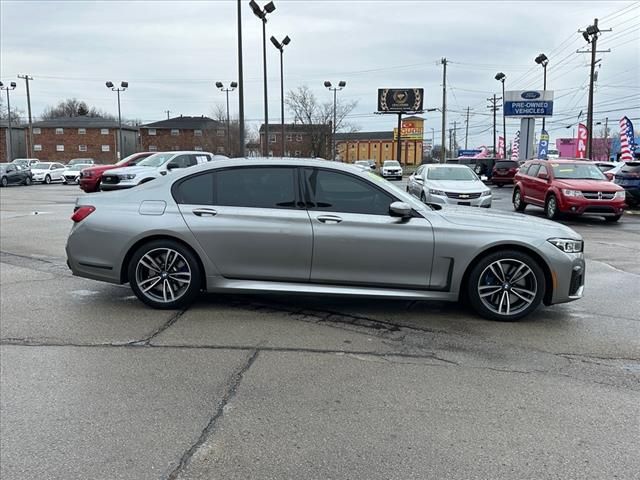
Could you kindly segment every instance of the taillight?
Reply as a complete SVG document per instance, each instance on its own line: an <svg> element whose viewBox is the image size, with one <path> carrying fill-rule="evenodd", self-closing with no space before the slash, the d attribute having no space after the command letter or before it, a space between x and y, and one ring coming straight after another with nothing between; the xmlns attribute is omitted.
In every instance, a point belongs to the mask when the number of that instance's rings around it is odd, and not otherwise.
<svg viewBox="0 0 640 480"><path fill-rule="evenodd" d="M93 212L95 211L95 206L79 206L75 207L73 215L71 216L71 220L76 223L77 223L83 220Z"/></svg>
<svg viewBox="0 0 640 480"><path fill-rule="evenodd" d="M517 169L515 168L510 168L509 171L509 173L511 173L515 174L517 171Z"/></svg>

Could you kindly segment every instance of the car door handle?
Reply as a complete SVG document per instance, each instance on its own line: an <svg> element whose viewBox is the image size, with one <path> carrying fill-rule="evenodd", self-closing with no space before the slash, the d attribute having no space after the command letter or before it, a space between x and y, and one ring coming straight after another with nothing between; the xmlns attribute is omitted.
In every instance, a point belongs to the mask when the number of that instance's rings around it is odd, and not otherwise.
<svg viewBox="0 0 640 480"><path fill-rule="evenodd" d="M197 216L201 217L206 216L213 216L217 215L217 211L215 209L207 208L197 208L192 210L192 213Z"/></svg>
<svg viewBox="0 0 640 480"><path fill-rule="evenodd" d="M338 216L332 215L322 215L317 217L317 220L322 223L331 224L336 224L342 222L342 218Z"/></svg>

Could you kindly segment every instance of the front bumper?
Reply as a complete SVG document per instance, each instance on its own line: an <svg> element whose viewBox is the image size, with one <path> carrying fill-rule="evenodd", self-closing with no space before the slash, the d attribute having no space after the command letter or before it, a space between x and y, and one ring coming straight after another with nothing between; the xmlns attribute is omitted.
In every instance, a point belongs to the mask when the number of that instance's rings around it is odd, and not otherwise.
<svg viewBox="0 0 640 480"><path fill-rule="evenodd" d="M542 247L545 259L550 270L551 276L552 290L551 295L545 297L545 304L549 305L574 301L580 299L584 295L585 279L585 261L583 253L565 253L547 241Z"/></svg>
<svg viewBox="0 0 640 480"><path fill-rule="evenodd" d="M80 188L85 192L90 193L98 191L98 178L92 178L81 177L80 180L79 185L80 183Z"/></svg>
<svg viewBox="0 0 640 480"><path fill-rule="evenodd" d="M590 215L599 216L615 216L620 215L624 212L625 204L625 200L598 200L578 199L566 197L563 196L559 208L562 213L590 216Z"/></svg>
<svg viewBox="0 0 640 480"><path fill-rule="evenodd" d="M388 171L382 170L381 174L383 178L399 178L401 179L403 175L403 172L399 170L400 171Z"/></svg>

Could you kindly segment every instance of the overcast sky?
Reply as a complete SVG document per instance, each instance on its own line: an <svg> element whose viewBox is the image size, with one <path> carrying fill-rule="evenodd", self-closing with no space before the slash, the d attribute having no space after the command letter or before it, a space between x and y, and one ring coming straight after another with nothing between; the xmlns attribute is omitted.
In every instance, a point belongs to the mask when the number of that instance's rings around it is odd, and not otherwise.
<svg viewBox="0 0 640 480"><path fill-rule="evenodd" d="M509 2L467 1L274 0L277 10L268 17L267 36L292 37L285 51L285 90L307 84L323 102L333 98L322 85L324 80L348 82L339 98L360 102L349 119L363 130L392 130L397 117L374 115L378 87L424 87L426 108L441 106L442 57L448 57L448 125L457 122L459 143L464 141L464 111L470 106L469 148L491 143L491 122L486 99L502 89L494 77L499 70L507 74L507 89L542 88L542 68L532 61L542 51L549 57L548 88L555 90L555 116L547 124L552 139L570 134L566 126L577 122L581 109L586 117L590 55L574 53L589 46L577 31L599 18L601 29L613 28L599 37L598 50L611 48L611 53L597 54L602 61L598 69L595 121L603 121L607 115L615 130L622 115L637 119L635 128L640 129L640 1L513 1ZM166 118L165 109L173 115L210 115L215 104L225 100L213 83L237 80L236 1L10 1L0 0L0 76L3 82L18 81L18 88L12 92L12 104L26 112L25 85L15 75L27 73L36 78L31 84L32 109L35 116L61 99L75 97L117 115L116 95L104 86L104 81L129 81L130 87L122 96L123 117L149 122ZM262 38L260 22L251 11L243 0L243 35L246 118L256 124L262 120ZM268 42L269 109L271 121L279 122L279 52ZM441 113L426 113L425 136L430 137L432 127L439 145ZM509 140L520 124L516 119L506 122ZM237 114L237 93L231 93L231 112Z"/></svg>

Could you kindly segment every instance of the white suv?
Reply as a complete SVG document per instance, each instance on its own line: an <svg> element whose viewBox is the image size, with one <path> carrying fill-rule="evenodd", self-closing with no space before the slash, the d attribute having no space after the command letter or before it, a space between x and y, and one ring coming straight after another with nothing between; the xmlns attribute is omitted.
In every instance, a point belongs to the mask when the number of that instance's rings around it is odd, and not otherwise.
<svg viewBox="0 0 640 480"><path fill-rule="evenodd" d="M401 166L399 162L394 160L388 160L384 162L381 171L382 177L386 179L395 178L399 180L402 180L403 171Z"/></svg>
<svg viewBox="0 0 640 480"><path fill-rule="evenodd" d="M177 151L175 152L165 152L153 154L137 164L136 166L130 167L117 168L105 171L101 180L100 189L104 191L118 190L122 189L131 188L143 183L150 181L162 175L168 175L172 170L186 168L218 159L227 159L227 157L221 156L216 156L209 152L193 151Z"/></svg>

